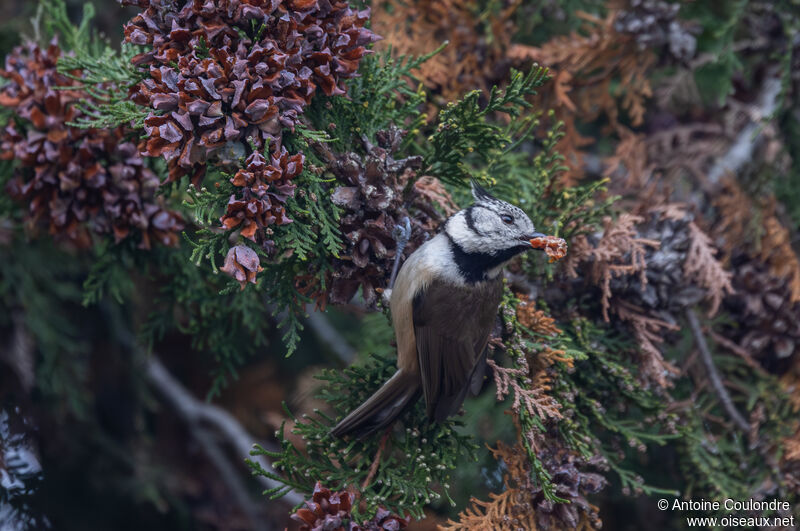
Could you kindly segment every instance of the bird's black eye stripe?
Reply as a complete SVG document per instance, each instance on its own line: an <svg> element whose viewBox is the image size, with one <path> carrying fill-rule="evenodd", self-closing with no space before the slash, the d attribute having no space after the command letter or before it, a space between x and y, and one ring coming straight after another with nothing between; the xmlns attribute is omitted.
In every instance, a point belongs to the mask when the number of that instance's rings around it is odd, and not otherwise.
<svg viewBox="0 0 800 531"><path fill-rule="evenodd" d="M509 224L513 223L513 218L511 215L507 214L502 214L500 217L503 222L507 224Z"/></svg>

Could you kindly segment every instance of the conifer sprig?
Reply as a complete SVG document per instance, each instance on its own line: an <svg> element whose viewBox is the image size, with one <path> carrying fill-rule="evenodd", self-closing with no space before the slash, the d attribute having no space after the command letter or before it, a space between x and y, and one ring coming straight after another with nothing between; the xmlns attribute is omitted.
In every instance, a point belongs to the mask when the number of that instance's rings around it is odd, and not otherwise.
<svg viewBox="0 0 800 531"><path fill-rule="evenodd" d="M425 170L420 174L431 174L448 183L463 184L474 178L493 184L486 175L476 171L476 167L489 167L505 154L505 150L513 140L508 127L503 127L491 118L496 113L504 114L511 118L517 118L532 105L525 98L536 93L537 88L548 80L548 69L535 66L526 74L513 70L508 85L503 89L493 87L485 104L481 104L484 94L477 90L469 92L460 101L448 103L440 113L434 131L421 147L425 155Z"/></svg>
<svg viewBox="0 0 800 531"><path fill-rule="evenodd" d="M59 72L76 81L87 96L78 103L81 114L73 125L83 128L112 128L122 125L137 129L142 129L144 119L147 115L146 109L129 100L128 89L142 79L142 73L132 65L131 60L138 52L137 47L122 42L121 50L115 50L104 40L96 39L87 47L60 59L58 67Z"/></svg>
<svg viewBox="0 0 800 531"><path fill-rule="evenodd" d="M443 43L440 47L421 57L395 56L390 46L387 51L367 56L362 60L358 77L348 81L348 98L320 96L314 100L309 115L316 129L329 132L333 148L340 152L356 150L362 146L362 138L373 139L376 132L387 129L392 126L400 127L410 132L405 141L406 146L413 141L427 118L422 107L428 97L422 85L414 76L414 72L419 66L442 50L448 43Z"/></svg>
<svg viewBox="0 0 800 531"><path fill-rule="evenodd" d="M395 425L384 432L374 434L362 440L344 440L333 437L329 432L335 423L356 407L387 380L395 370L394 360L373 355L367 365L350 367L342 371L327 370L318 378L325 382L317 395L333 409L330 415L316 409L315 414L296 418L286 409L294 424L291 432L300 436L304 447L295 446L288 440L285 426L275 434L281 445L280 452L271 452L257 446L250 455L264 455L274 460L273 465L281 474L268 473L254 461L247 460L254 473L267 476L283 484L264 493L275 499L293 489L306 494L311 493L317 480L340 490L354 490L366 508L357 510L360 520L370 518L379 506L400 514L409 514L416 519L423 516L423 507L440 499L455 504L449 494L450 474L456 467L475 460L477 447L470 436L460 435L458 420L450 420L440 423L428 423L421 401L408 410Z"/></svg>

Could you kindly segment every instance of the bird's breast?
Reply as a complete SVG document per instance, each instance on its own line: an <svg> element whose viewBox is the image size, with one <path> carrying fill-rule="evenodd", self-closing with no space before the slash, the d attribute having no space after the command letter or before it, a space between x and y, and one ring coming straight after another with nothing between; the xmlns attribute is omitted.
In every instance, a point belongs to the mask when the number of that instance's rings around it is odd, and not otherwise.
<svg viewBox="0 0 800 531"><path fill-rule="evenodd" d="M460 321L463 317L474 313L483 307L482 302L493 304L489 299L493 299L499 283L498 279L467 283L453 259L448 238L444 234L440 234L424 244L408 258L399 271L390 299L391 314L395 331L398 351L398 368L415 372L419 371L413 315L414 298L427 290L435 287L438 292L443 286L451 295L441 306L441 311L444 317ZM495 303L491 311L496 311Z"/></svg>

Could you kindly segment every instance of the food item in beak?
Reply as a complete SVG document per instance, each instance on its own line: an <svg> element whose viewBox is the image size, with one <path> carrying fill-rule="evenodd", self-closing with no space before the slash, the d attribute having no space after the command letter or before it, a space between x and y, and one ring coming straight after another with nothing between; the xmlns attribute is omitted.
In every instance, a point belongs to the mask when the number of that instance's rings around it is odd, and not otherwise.
<svg viewBox="0 0 800 531"><path fill-rule="evenodd" d="M562 238L551 236L544 236L530 239L529 241L533 248L538 249L543 249L550 258L551 263L564 257L567 253L567 242Z"/></svg>

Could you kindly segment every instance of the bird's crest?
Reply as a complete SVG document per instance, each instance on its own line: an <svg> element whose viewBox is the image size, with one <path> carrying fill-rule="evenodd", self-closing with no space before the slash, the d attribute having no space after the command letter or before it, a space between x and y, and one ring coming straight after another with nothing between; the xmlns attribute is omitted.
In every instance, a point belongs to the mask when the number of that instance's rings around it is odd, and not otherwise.
<svg viewBox="0 0 800 531"><path fill-rule="evenodd" d="M471 182L471 188L472 194L476 202L480 203L495 202L500 201L493 196L474 179Z"/></svg>

